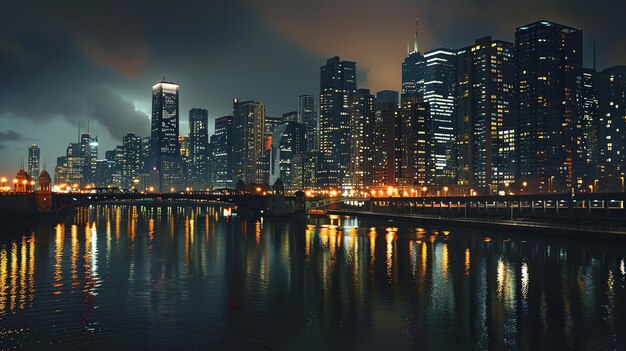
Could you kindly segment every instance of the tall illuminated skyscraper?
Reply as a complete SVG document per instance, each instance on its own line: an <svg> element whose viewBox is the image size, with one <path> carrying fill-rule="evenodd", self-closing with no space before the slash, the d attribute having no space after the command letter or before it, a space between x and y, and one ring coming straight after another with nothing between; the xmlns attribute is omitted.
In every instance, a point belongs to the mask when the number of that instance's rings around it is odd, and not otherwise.
<svg viewBox="0 0 626 351"><path fill-rule="evenodd" d="M195 190L207 189L208 185L209 174L208 170L209 166L208 153L209 148L208 129L208 110L199 108L194 108L189 111L189 126L190 130L189 134L190 146L190 179L191 187Z"/></svg>
<svg viewBox="0 0 626 351"><path fill-rule="evenodd" d="M424 75L423 71L426 66L426 63L423 56L419 50L417 23L416 20L416 30L414 38L413 47L407 46L407 56L402 65L402 97L423 97L424 89Z"/></svg>
<svg viewBox="0 0 626 351"><path fill-rule="evenodd" d="M434 185L451 184L456 177L453 161L453 154L455 141L456 111L456 51L442 48L429 51L424 54L425 66L423 73L423 93L422 98L428 107L431 133L433 142L431 152L431 157L434 162L434 173L432 177Z"/></svg>
<svg viewBox="0 0 626 351"><path fill-rule="evenodd" d="M602 191L625 191L626 163L626 66L616 66L598 72L595 82L598 94L599 110L598 152L599 156L599 180L597 187Z"/></svg>
<svg viewBox="0 0 626 351"><path fill-rule="evenodd" d="M324 157L323 170L319 180L322 187L338 187L345 183L349 185L350 127L350 97L356 90L356 63L349 61L341 61L339 57L331 57L320 70L320 106L319 129L319 148Z"/></svg>
<svg viewBox="0 0 626 351"><path fill-rule="evenodd" d="M179 85L172 82L163 80L159 82L152 87L152 112L151 135L151 162L152 170L158 173L157 182L154 186L158 191L163 192L182 190L183 185L181 174L182 170L181 166L180 147L178 139L179 133Z"/></svg>
<svg viewBox="0 0 626 351"><path fill-rule="evenodd" d="M525 184L528 192L567 191L574 186L572 164L574 145L574 130L580 108L576 92L582 72L582 30L546 21L541 21L518 27L515 34L517 73L517 112L517 179L518 183Z"/></svg>
<svg viewBox="0 0 626 351"><path fill-rule="evenodd" d="M29 147L28 152L28 172L32 180L33 179L38 179L40 172L40 149L35 143Z"/></svg>
<svg viewBox="0 0 626 351"><path fill-rule="evenodd" d="M431 125L429 119L428 107L419 97L405 96L402 99L400 113L400 119L402 123L402 165L403 169L402 178L402 186L419 187L431 184L431 176L434 172L434 163L431 158L432 152L432 134L429 129Z"/></svg>
<svg viewBox="0 0 626 351"><path fill-rule="evenodd" d="M317 140L316 142L318 128L317 121L317 115L315 110L314 97L313 95L300 95L298 102L298 122L304 124L306 128L306 150L310 151L317 148Z"/></svg>
<svg viewBox="0 0 626 351"><path fill-rule="evenodd" d="M473 45L458 51L457 56L457 89L458 93L457 126L457 179L460 185L468 185L473 188L496 192L498 184L514 183L515 160L514 153L506 139L508 130L513 135L514 125L514 89L515 65L513 53L514 44L485 37L476 41Z"/></svg>
<svg viewBox="0 0 626 351"><path fill-rule="evenodd" d="M128 133L123 138L123 144L122 146L124 155L121 166L121 176L122 188L129 189L135 186L134 180L138 178L141 171L142 138L132 133ZM139 185L143 187L143 184Z"/></svg>
<svg viewBox="0 0 626 351"><path fill-rule="evenodd" d="M95 183L96 165L96 161L98 157L98 147L99 145L97 137L92 137L90 133L88 132L80 135L80 141L79 139L80 148L80 152L79 157L82 157L84 163L82 173L83 171L83 181L80 185L92 185Z"/></svg>
<svg viewBox="0 0 626 351"><path fill-rule="evenodd" d="M215 131L211 138L213 157L212 161L213 183L213 188L218 189L233 189L235 185L233 173L233 116L224 116L215 119Z"/></svg>
<svg viewBox="0 0 626 351"><path fill-rule="evenodd" d="M235 182L242 181L247 185L252 184L264 184L268 182L266 169L264 170L266 145L265 132L265 107L263 103L252 101L239 101L235 98L233 106L233 166Z"/></svg>
<svg viewBox="0 0 626 351"><path fill-rule="evenodd" d="M374 127L374 113L373 108L374 98L369 89L359 89L351 96L350 143L350 165L349 171L351 178L350 182L352 187L358 190L362 190L371 185L372 179L372 147Z"/></svg>

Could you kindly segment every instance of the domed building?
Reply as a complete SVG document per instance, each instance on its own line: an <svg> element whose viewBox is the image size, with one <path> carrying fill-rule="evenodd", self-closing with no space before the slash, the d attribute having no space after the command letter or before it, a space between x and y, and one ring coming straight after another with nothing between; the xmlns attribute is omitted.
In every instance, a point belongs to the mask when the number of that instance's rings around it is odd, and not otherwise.
<svg viewBox="0 0 626 351"><path fill-rule="evenodd" d="M51 192L51 177L47 171L45 170L44 170L40 173L39 178L39 188L40 192Z"/></svg>
<svg viewBox="0 0 626 351"><path fill-rule="evenodd" d="M32 181L30 175L22 169L21 169L13 180L15 187L15 193L28 193L34 191L34 181Z"/></svg>

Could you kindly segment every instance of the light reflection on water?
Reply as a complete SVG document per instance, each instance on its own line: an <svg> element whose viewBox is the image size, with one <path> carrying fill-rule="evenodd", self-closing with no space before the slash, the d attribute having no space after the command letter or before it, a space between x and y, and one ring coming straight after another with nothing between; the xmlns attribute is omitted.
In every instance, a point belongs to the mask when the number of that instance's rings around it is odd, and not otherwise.
<svg viewBox="0 0 626 351"><path fill-rule="evenodd" d="M99 206L74 209L65 219L39 224L25 235L8 237L0 243L0 350L14 347L29 349L123 348L302 349L374 349L378 348L455 349L624 348L626 324L626 274L624 266L624 246L518 236L450 228L426 228L404 223L335 217L324 219L246 218L219 207L151 206Z"/></svg>

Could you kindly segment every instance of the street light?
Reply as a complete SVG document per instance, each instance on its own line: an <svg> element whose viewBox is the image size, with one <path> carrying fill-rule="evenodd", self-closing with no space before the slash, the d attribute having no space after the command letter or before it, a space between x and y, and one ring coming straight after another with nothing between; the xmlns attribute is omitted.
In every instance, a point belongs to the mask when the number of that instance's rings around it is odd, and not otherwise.
<svg viewBox="0 0 626 351"><path fill-rule="evenodd" d="M426 195L426 193L428 189L425 185L423 188L422 186L422 196L425 197Z"/></svg>
<svg viewBox="0 0 626 351"><path fill-rule="evenodd" d="M447 196L447 193L449 189L446 185L444 188L443 186L444 196Z"/></svg>
<svg viewBox="0 0 626 351"><path fill-rule="evenodd" d="M624 192L624 185L625 177L623 176L620 177L621 183L621 192Z"/></svg>

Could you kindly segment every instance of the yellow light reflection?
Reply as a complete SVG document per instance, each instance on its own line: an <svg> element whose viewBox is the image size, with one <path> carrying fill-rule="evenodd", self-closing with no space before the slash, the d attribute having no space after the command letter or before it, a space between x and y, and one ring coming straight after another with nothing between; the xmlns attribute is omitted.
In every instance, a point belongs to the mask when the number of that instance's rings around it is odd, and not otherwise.
<svg viewBox="0 0 626 351"><path fill-rule="evenodd" d="M447 282L448 276L448 270L449 260L448 249L448 245L447 243L443 243L442 256L442 272L443 280Z"/></svg>
<svg viewBox="0 0 626 351"><path fill-rule="evenodd" d="M258 219L255 223L255 241L257 249L260 245L261 235L261 221L259 220Z"/></svg>
<svg viewBox="0 0 626 351"><path fill-rule="evenodd" d="M388 283L392 283L393 254L394 246L394 241L396 237L395 231L394 230L398 228L387 228L387 233L385 237L386 241L386 259L387 277Z"/></svg>
<svg viewBox="0 0 626 351"><path fill-rule="evenodd" d="M11 246L12 246L11 251L11 273L10 277L11 281L10 286L11 284L10 291L10 308L12 311L15 310L16 304L17 280L17 268L18 270L17 263L18 258L17 255L17 245L14 241Z"/></svg>
<svg viewBox="0 0 626 351"><path fill-rule="evenodd" d="M470 256L470 249L468 248L466 248L465 253L465 278L469 278L470 276L471 261Z"/></svg>
<svg viewBox="0 0 626 351"><path fill-rule="evenodd" d="M376 239L377 235L376 230L373 226L372 228L371 226L369 234L370 250L370 271L373 275L375 264L375 255Z"/></svg>
<svg viewBox="0 0 626 351"><path fill-rule="evenodd" d="M70 259L71 267L70 275L72 280L72 285L74 286L79 284L78 279L77 262L79 255L79 244L77 231L77 227L74 225L72 225L71 230L71 255Z"/></svg>
<svg viewBox="0 0 626 351"><path fill-rule="evenodd" d="M6 295L7 284L8 274L8 259L6 250L3 247L0 251L0 316L4 315L5 313L7 300Z"/></svg>
<svg viewBox="0 0 626 351"><path fill-rule="evenodd" d="M55 256L54 277L54 281L52 285L55 289L53 292L54 295L60 295L61 293L60 288L63 286L62 281L62 271L63 249L64 233L65 229L63 224L59 224L54 228L56 229L55 242Z"/></svg>
<svg viewBox="0 0 626 351"><path fill-rule="evenodd" d="M527 299L529 286L529 277L528 266L526 262L525 261L522 265L521 272L521 287L522 299L525 300Z"/></svg>
<svg viewBox="0 0 626 351"><path fill-rule="evenodd" d="M27 263L27 252L26 237L22 237L22 240L20 246L20 270L19 274L20 278L19 304L19 308L22 309L25 307L26 297L26 285Z"/></svg>

